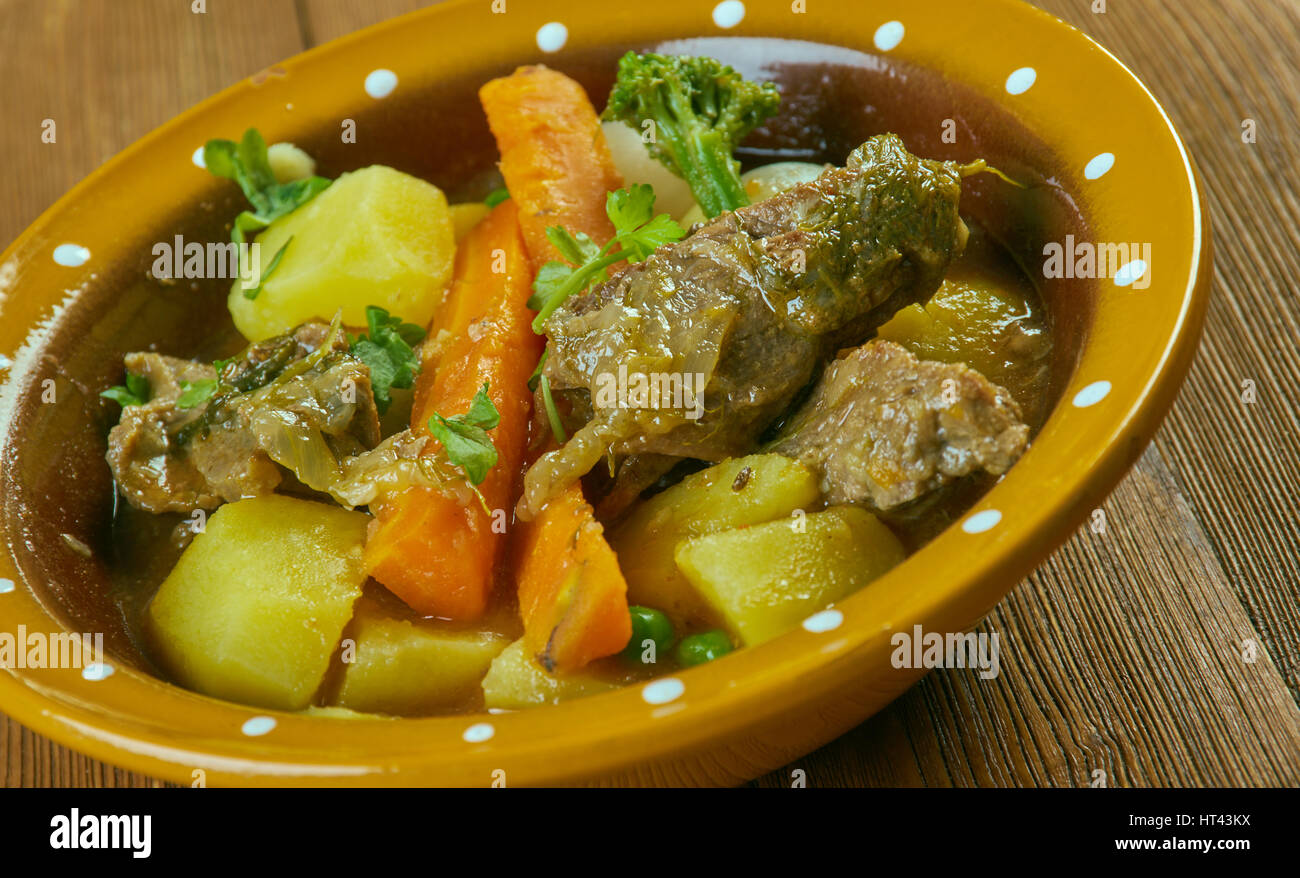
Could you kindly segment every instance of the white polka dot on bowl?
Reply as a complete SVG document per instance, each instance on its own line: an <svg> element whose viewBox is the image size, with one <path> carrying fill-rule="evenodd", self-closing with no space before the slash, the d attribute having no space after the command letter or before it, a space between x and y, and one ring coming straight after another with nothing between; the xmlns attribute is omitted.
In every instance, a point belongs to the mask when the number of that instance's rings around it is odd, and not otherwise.
<svg viewBox="0 0 1300 878"><path fill-rule="evenodd" d="M666 677L648 682L642 689L642 697L648 704L659 705L670 703L683 695L685 686L678 678Z"/></svg>
<svg viewBox="0 0 1300 878"><path fill-rule="evenodd" d="M559 22L550 22L543 25L536 33L536 42L540 50L549 53L560 51L566 44L568 35L567 27Z"/></svg>
<svg viewBox="0 0 1300 878"><path fill-rule="evenodd" d="M205 146L198 146L192 154L191 159L192 164L201 169L206 169L205 152Z"/></svg>
<svg viewBox="0 0 1300 878"><path fill-rule="evenodd" d="M987 509L974 514L967 518L962 524L962 530L970 534L975 534L987 532L1000 523L1003 514L997 509Z"/></svg>
<svg viewBox="0 0 1300 878"><path fill-rule="evenodd" d="M744 19L746 12L744 4L741 0L724 0L716 5L713 11L712 16L715 23L720 28L729 29L735 27Z"/></svg>
<svg viewBox="0 0 1300 878"><path fill-rule="evenodd" d="M491 739L495 733L495 727L489 723L477 723L467 728L462 735L463 740L469 743L482 743Z"/></svg>
<svg viewBox="0 0 1300 878"><path fill-rule="evenodd" d="M1078 408L1084 408L1089 407L1099 402L1107 396L1113 387L1109 381L1102 380L1091 383L1076 393L1072 401L1073 405Z"/></svg>
<svg viewBox="0 0 1300 878"><path fill-rule="evenodd" d="M814 614L805 619L802 624L803 629L813 633L824 633L837 629L843 623L843 614L838 609L827 609Z"/></svg>
<svg viewBox="0 0 1300 878"><path fill-rule="evenodd" d="M884 23L875 31L873 42L878 50L887 52L897 47L903 39L905 31L903 24L897 20Z"/></svg>
<svg viewBox="0 0 1300 878"><path fill-rule="evenodd" d="M89 260L91 254L89 250L83 246L71 243L64 243L55 247L53 253L53 259L57 264L67 267L79 267Z"/></svg>
<svg viewBox="0 0 1300 878"><path fill-rule="evenodd" d="M1084 175L1086 179L1091 180L1097 179L1104 175L1113 167L1115 160L1114 154L1109 152L1103 152L1092 158L1087 164L1084 169Z"/></svg>
<svg viewBox="0 0 1300 878"><path fill-rule="evenodd" d="M106 679L113 674L115 670L111 664L100 662L88 664L82 671L82 677L89 681L98 681Z"/></svg>
<svg viewBox="0 0 1300 878"><path fill-rule="evenodd" d="M1036 70L1032 67L1022 67L1012 72L1007 78L1004 89L1011 95L1019 95L1029 90L1034 84L1036 80Z"/></svg>
<svg viewBox="0 0 1300 878"><path fill-rule="evenodd" d="M271 731L276 727L277 723L274 718L266 716L255 716L244 722L241 728L242 733L247 736L253 737L265 735Z"/></svg>
<svg viewBox="0 0 1300 878"><path fill-rule="evenodd" d="M1138 280L1147 272L1148 267L1145 261L1138 259L1129 262L1120 267L1116 272L1113 279L1117 286L1126 287Z"/></svg>
<svg viewBox="0 0 1300 878"><path fill-rule="evenodd" d="M374 99L382 99L388 97L395 89L398 83L398 76L391 70L381 68L372 71L365 77L364 87L367 94Z"/></svg>
<svg viewBox="0 0 1300 878"><path fill-rule="evenodd" d="M6 578L0 578L0 594L4 594L12 592L15 590L15 585L14 581Z"/></svg>

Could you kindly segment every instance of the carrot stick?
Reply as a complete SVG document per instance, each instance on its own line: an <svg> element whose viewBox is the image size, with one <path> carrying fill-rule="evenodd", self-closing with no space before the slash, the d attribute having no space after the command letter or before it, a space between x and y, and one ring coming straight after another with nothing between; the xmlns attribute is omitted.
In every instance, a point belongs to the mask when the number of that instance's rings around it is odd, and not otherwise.
<svg viewBox="0 0 1300 878"><path fill-rule="evenodd" d="M511 197L519 205L521 225L535 271L548 261L562 258L545 234L546 227L559 225L575 233L583 232L602 245L614 235L614 229L605 213L606 192L623 187L623 181L614 165L596 113L581 85L563 74L542 66L521 67L509 76L489 81L478 92L501 155L500 169Z"/></svg>
<svg viewBox="0 0 1300 878"><path fill-rule="evenodd" d="M500 168L513 201L518 205L520 222L534 269L561 256L544 234L548 226L558 225L604 244L615 232L605 212L606 193L623 185L609 152L595 111L581 85L560 73L538 66L519 68L512 75L486 83L479 94L501 154ZM626 596L626 583L590 505L584 500L580 484L575 484L550 502L532 521L517 523L513 539L518 555L516 574L520 609L528 651L548 670L561 673L622 650L632 635Z"/></svg>
<svg viewBox="0 0 1300 878"><path fill-rule="evenodd" d="M598 658L614 654L625 647L632 635L624 581L615 555L605 539L601 525L594 518L591 506L585 500L577 483L552 500L534 521L520 524L521 560L517 574L519 607L525 630L524 637L528 652L550 671L575 670Z"/></svg>
<svg viewBox="0 0 1300 878"><path fill-rule="evenodd" d="M531 329L532 311L527 308L532 275L513 202L505 201L468 234L458 250L451 289L437 323L452 334L436 363L429 363L417 379L418 404L413 408L412 430L427 434L427 420L436 412L446 417L467 412L473 397L487 381L489 394L500 415L500 424L489 433L498 452L498 461L478 487L489 509L501 510L490 516L477 502L466 503L452 494L424 488L412 488L378 506L366 546L365 559L371 575L418 612L467 622L482 616L490 598L507 515L515 500L516 478L524 457L532 403L527 383L544 343ZM438 449L432 439L425 451Z"/></svg>

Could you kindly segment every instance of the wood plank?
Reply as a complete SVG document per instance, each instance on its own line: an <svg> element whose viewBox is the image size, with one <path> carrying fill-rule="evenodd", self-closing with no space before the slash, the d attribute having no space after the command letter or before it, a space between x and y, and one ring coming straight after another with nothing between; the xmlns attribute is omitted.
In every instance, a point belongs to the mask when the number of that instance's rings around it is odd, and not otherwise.
<svg viewBox="0 0 1300 878"><path fill-rule="evenodd" d="M367 3L354 0L296 0L304 34L310 39L312 45L319 45L371 25L418 9L436 4L440 0L371 0Z"/></svg>
<svg viewBox="0 0 1300 878"><path fill-rule="evenodd" d="M266 0L245 4L208 2L205 15L192 12L190 3L173 0L57 3L11 1L0 3L0 80L7 123L0 127L0 153L7 161L0 179L0 240L7 244L63 193L114 154L165 121L221 89L302 50L293 0ZM159 782L87 758L57 745L0 716L0 786L148 786ZM49 145L41 141L43 119L54 119L56 141Z"/></svg>

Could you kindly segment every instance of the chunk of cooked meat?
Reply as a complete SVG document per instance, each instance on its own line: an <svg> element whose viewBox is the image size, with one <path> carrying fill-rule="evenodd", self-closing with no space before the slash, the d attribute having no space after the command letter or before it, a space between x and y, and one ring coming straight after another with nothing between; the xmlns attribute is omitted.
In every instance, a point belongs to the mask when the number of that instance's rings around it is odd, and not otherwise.
<svg viewBox="0 0 1300 878"><path fill-rule="evenodd" d="M760 431L786 408L827 357L844 345L858 343L902 306L925 299L937 288L949 263L964 245L966 229L959 217L960 175L957 164L917 159L894 134L869 139L850 156L846 165L765 201L720 216L589 292L565 303L544 324L549 340L545 372L553 392L585 396L593 416L564 447L544 455L527 473L521 513L537 512L550 496L588 471L604 457L646 454L713 461L750 451ZM691 383L703 406L641 407L609 403L611 381L618 375L664 376Z"/></svg>
<svg viewBox="0 0 1300 878"><path fill-rule="evenodd" d="M109 433L107 459L119 490L131 505L150 512L184 511L215 506L222 502L220 495L189 458L176 452L174 434L201 414L199 410L180 410L175 404L182 391L181 382L194 382L215 378L216 372L210 365L153 353L128 353L124 359L126 372L146 377L151 387L151 398L144 405L124 407L119 422ZM248 490L257 493L273 490L280 479L279 470L271 464L266 470L248 472Z"/></svg>
<svg viewBox="0 0 1300 878"><path fill-rule="evenodd" d="M144 352L126 355L126 370L149 379L152 397L146 405L124 407L120 423L110 432L107 459L123 496L134 506L152 512L187 511L274 492L289 469L306 487L324 491L341 473L339 459L375 446L381 437L367 366L349 355L343 333L328 334L328 325L313 321L287 334L252 345L218 371L209 365ZM182 382L195 383L202 380L218 380L217 389L205 403L192 409L177 408Z"/></svg>
<svg viewBox="0 0 1300 878"><path fill-rule="evenodd" d="M1011 394L964 365L919 360L904 348L891 342L875 339L829 364L806 402L792 418L770 450L801 460L819 474L821 490L828 505L858 504L883 512L898 507L961 477L982 470L996 475L1006 472L1025 450L1029 431Z"/></svg>

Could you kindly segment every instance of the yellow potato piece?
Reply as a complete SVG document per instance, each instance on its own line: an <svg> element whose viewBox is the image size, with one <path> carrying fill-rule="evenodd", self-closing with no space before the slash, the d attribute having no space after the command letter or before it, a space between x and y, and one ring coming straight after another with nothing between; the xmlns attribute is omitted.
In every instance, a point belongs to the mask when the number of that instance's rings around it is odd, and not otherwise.
<svg viewBox="0 0 1300 878"><path fill-rule="evenodd" d="M333 703L358 712L403 715L427 714L469 698L476 690L492 662L509 643L506 637L486 631L457 631L438 628L435 624L392 618L366 601L357 607L356 621L348 639L355 640L355 655L346 663L341 686ZM344 657L349 650L345 640Z"/></svg>
<svg viewBox="0 0 1300 878"><path fill-rule="evenodd" d="M350 720L392 720L396 717L385 715L358 712L346 708L334 706L320 706L312 705L299 712L303 715L318 718Z"/></svg>
<svg viewBox="0 0 1300 878"><path fill-rule="evenodd" d="M368 515L315 502L274 495L228 503L214 512L158 590L147 611L147 627L160 663L179 683L204 694L261 707L296 710L306 707L319 687L366 577L361 561Z"/></svg>
<svg viewBox="0 0 1300 878"><path fill-rule="evenodd" d="M459 244L472 229L476 225L486 217L491 210L487 205L481 202L467 203L452 205L449 209L453 227L455 243Z"/></svg>
<svg viewBox="0 0 1300 878"><path fill-rule="evenodd" d="M486 709L519 709L556 703L618 688L616 683L602 679L586 671L581 671L553 677L527 654L524 642L520 639L509 645L492 663L482 682Z"/></svg>
<svg viewBox="0 0 1300 878"><path fill-rule="evenodd" d="M903 560L905 553L901 543L883 523L862 509L845 506L742 529L725 531L688 540L678 546L675 559L685 576L722 615L728 628L747 646L765 642L797 626L809 615L856 591Z"/></svg>
<svg viewBox="0 0 1300 878"><path fill-rule="evenodd" d="M1025 335L1019 326L1031 316L1029 306L1018 292L983 279L946 279L925 305L914 304L900 310L878 330L878 337L903 345L920 359L949 363L965 363L995 383L1015 389L1018 383L1014 374L1020 364L1048 341L1037 334Z"/></svg>
<svg viewBox="0 0 1300 878"><path fill-rule="evenodd" d="M640 505L608 537L619 558L620 567L628 584L629 603L660 609L680 625L712 625L718 621L716 612L679 571L673 556L679 542L687 538L787 517L796 509L807 508L819 500L817 479L803 464L780 455L766 454L728 460L690 476Z"/></svg>
<svg viewBox="0 0 1300 878"><path fill-rule="evenodd" d="M289 245L254 299L246 298L241 280L235 280L227 303L237 329L251 341L269 338L312 318L329 319L341 308L345 326L366 326L365 310L368 305L380 306L410 323L427 326L451 277L455 248L452 219L444 194L433 184L384 166L372 166L343 175L303 207L278 220L257 236L262 270L269 267L278 251Z"/></svg>

